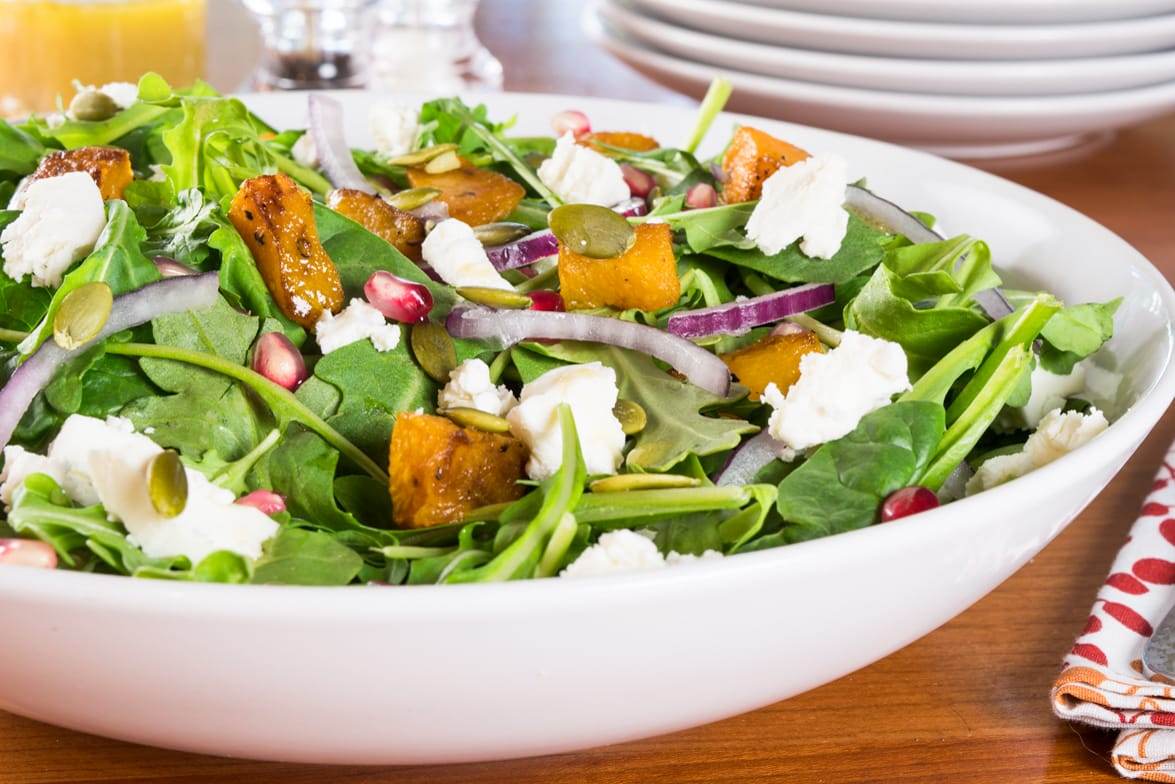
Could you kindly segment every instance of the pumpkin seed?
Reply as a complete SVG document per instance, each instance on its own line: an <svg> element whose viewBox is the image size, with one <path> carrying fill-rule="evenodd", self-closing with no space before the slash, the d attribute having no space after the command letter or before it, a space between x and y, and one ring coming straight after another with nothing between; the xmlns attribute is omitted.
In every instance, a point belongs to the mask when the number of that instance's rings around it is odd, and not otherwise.
<svg viewBox="0 0 1175 784"><path fill-rule="evenodd" d="M429 161L424 167L425 172L432 174L440 174L455 170L460 168L462 163L460 158L455 151L450 151L445 152Z"/></svg>
<svg viewBox="0 0 1175 784"><path fill-rule="evenodd" d="M406 211L414 210L432 201L442 193L439 189L423 187L407 189L391 195L386 198L389 204L398 209Z"/></svg>
<svg viewBox="0 0 1175 784"><path fill-rule="evenodd" d="M497 433L509 433L510 425L505 418L488 413L475 408L463 407L457 407L442 410L443 414L457 424L465 427L469 427L488 432Z"/></svg>
<svg viewBox="0 0 1175 784"><path fill-rule="evenodd" d="M483 246L490 247L504 245L519 239L530 234L533 230L525 224L513 222L495 222L474 227L473 232Z"/></svg>
<svg viewBox="0 0 1175 784"><path fill-rule="evenodd" d="M184 467L177 452L167 449L155 456L147 466L147 484L148 494L153 507L161 515L167 518L173 518L181 514L185 509L188 497L188 483Z"/></svg>
<svg viewBox="0 0 1175 784"><path fill-rule="evenodd" d="M454 152L457 148L457 144L447 143L433 146L388 159L386 162L391 165L408 167L423 164L448 152Z"/></svg>
<svg viewBox="0 0 1175 784"><path fill-rule="evenodd" d="M66 295L53 319L53 335L55 343L67 350L77 349L99 335L109 319L113 303L113 295L109 286L103 282L92 282L83 285Z"/></svg>
<svg viewBox="0 0 1175 784"><path fill-rule="evenodd" d="M427 322L411 326L410 341L413 353L418 363L430 378L439 383L447 383L451 372L457 367L457 361L455 345L445 328L439 324Z"/></svg>
<svg viewBox="0 0 1175 784"><path fill-rule="evenodd" d="M630 249L635 242L635 231L625 218L609 208L587 204L568 204L556 208L549 214L549 226L561 244L571 250L586 257L600 259L611 259L622 255Z"/></svg>
<svg viewBox="0 0 1175 784"><path fill-rule="evenodd" d="M77 93L71 101L68 110L69 115L78 121L97 122L109 119L119 112L119 107L110 96L100 91L87 89Z"/></svg>
<svg viewBox="0 0 1175 784"><path fill-rule="evenodd" d="M619 399L613 409L613 414L620 423L625 435L633 435L639 433L647 426L647 415L644 409L636 402L624 399Z"/></svg>
<svg viewBox="0 0 1175 784"><path fill-rule="evenodd" d="M513 290L502 289L487 287L457 287L456 292L462 297L472 302L494 308L501 309L528 309L532 303L530 298Z"/></svg>
<svg viewBox="0 0 1175 784"><path fill-rule="evenodd" d="M666 489L696 487L701 485L701 480L686 476L674 474L640 473L631 473L612 476L596 480L590 484L590 488L593 493L605 493L641 490Z"/></svg>

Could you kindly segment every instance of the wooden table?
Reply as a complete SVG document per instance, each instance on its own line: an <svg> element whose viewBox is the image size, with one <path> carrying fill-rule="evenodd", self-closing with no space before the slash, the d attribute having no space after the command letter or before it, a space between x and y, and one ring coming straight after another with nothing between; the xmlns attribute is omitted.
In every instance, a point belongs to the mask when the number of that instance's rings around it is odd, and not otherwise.
<svg viewBox="0 0 1175 784"><path fill-rule="evenodd" d="M426 783L629 782L820 782L830 784L869 782L1092 782L1116 780L1105 759L1112 735L1072 727L1052 717L1046 695L1062 656L1076 635L1168 444L1175 438L1175 416L1169 412L1124 471L1063 534L1029 565L966 613L918 642L872 666L812 692L747 715L670 736L556 757L481 765L409 769L333 768L255 763L163 751L70 732L0 713L0 783L108 781L298 783L305 782ZM1175 116L1121 134L1113 144L1079 161L1026 164L1003 168L1000 173L1073 206L1124 236L1170 276L1175 275L1175 234L1171 227L1175 197ZM507 89L603 95L654 100L682 100L593 49L578 33L577 4L566 0L485 0L479 19L484 40L506 63ZM921 692L896 694L894 683L923 682Z"/></svg>

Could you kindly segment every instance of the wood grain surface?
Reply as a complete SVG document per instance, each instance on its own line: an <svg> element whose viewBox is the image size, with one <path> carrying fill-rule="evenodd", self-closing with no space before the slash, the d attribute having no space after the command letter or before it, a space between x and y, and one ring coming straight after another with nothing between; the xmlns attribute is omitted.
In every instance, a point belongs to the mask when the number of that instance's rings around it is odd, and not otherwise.
<svg viewBox="0 0 1175 784"><path fill-rule="evenodd" d="M1162 454L1175 435L1175 417L1169 412L1133 459L1092 505L1034 561L959 618L889 658L827 686L757 712L674 735L562 756L482 765L387 769L266 764L169 752L79 734L0 713L0 784L103 781L190 782L421 784L526 784L530 782L688 783L739 782L818 782L829 784L872 782L1061 782L1079 784L1116 779L1105 758L1112 736L1058 722L1049 711L1048 689L1147 490ZM1005 165L996 171L1068 204L1119 233L1149 257L1171 278L1175 273L1175 116L1120 134L1111 144L1085 157ZM578 32L579 3L568 0L485 0L478 19L483 39L506 64L506 89L602 95L663 101L684 101L593 49ZM222 40L240 40L239 15L225 17ZM221 85L234 87L242 73L225 72ZM897 688L912 681L924 684L919 692Z"/></svg>

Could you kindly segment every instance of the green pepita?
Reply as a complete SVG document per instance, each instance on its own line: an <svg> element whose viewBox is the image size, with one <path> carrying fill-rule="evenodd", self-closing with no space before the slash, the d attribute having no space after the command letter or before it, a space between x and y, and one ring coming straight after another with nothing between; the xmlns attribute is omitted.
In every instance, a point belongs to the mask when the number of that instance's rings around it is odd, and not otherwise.
<svg viewBox="0 0 1175 784"><path fill-rule="evenodd" d="M411 326L410 341L413 353L418 363L430 378L439 383L443 384L448 382L450 373L457 367L457 361L455 345L445 328L439 324L428 322Z"/></svg>
<svg viewBox="0 0 1175 784"><path fill-rule="evenodd" d="M387 197L388 203L400 210L409 211L414 210L436 199L441 193L440 189L423 187L403 190Z"/></svg>
<svg viewBox="0 0 1175 784"><path fill-rule="evenodd" d="M488 413L475 408L461 407L444 409L441 413L459 425L493 433L508 433L511 427L505 418Z"/></svg>
<svg viewBox="0 0 1175 784"><path fill-rule="evenodd" d="M425 164L424 169L428 174L441 174L461 168L461 160L455 151L449 150L435 157Z"/></svg>
<svg viewBox="0 0 1175 784"><path fill-rule="evenodd" d="M387 164L401 166L414 166L426 163L446 153L456 151L457 144L447 143L433 146L388 159Z"/></svg>
<svg viewBox="0 0 1175 784"><path fill-rule="evenodd" d="M588 204L568 204L556 208L549 214L549 226L561 244L570 250L589 258L604 259L616 258L629 250L635 242L635 231L625 218L609 208Z"/></svg>
<svg viewBox="0 0 1175 784"><path fill-rule="evenodd" d="M532 302L529 297L512 290L484 287L459 287L455 290L460 296L474 303L498 309L524 309L529 308Z"/></svg>
<svg viewBox="0 0 1175 784"><path fill-rule="evenodd" d="M54 342L64 349L73 351L97 337L105 326L111 313L113 302L113 295L109 286L103 282L93 282L82 285L65 296L53 319L53 332Z"/></svg>
<svg viewBox="0 0 1175 784"><path fill-rule="evenodd" d="M78 121L97 122L108 120L119 112L119 107L110 96L100 91L87 89L77 93L71 101L68 110L69 115Z"/></svg>
<svg viewBox="0 0 1175 784"><path fill-rule="evenodd" d="M147 470L147 486L149 498L155 510L164 517L173 518L181 514L185 509L188 497L188 482L183 464L177 452L169 449L158 454L149 462Z"/></svg>
<svg viewBox="0 0 1175 784"><path fill-rule="evenodd" d="M612 476L593 481L590 485L590 490L594 493L605 493L641 490L666 489L696 487L701 485L701 480L686 476L674 474L640 473L631 473Z"/></svg>
<svg viewBox="0 0 1175 784"><path fill-rule="evenodd" d="M647 415L644 409L636 402L624 399L619 399L613 409L613 414L618 420L625 435L633 435L642 432L647 424Z"/></svg>
<svg viewBox="0 0 1175 784"><path fill-rule="evenodd" d="M522 238L533 231L528 225L514 222L495 222L474 227L473 232L483 246L490 247L504 245Z"/></svg>

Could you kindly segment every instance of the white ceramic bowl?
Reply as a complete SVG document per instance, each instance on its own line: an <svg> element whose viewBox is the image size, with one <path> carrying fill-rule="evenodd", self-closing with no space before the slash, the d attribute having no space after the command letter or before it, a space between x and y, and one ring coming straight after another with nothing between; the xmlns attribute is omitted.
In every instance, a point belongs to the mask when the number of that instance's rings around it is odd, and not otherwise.
<svg viewBox="0 0 1175 784"><path fill-rule="evenodd" d="M978 61L883 57L829 52L744 41L683 27L631 9L621 2L611 0L598 4L599 14L608 26L642 44L682 58L771 77L873 90L965 96L1054 96L1124 90L1175 81L1175 50L1093 58L1017 61L982 60Z"/></svg>
<svg viewBox="0 0 1175 784"><path fill-rule="evenodd" d="M1175 293L1151 265L1117 236L1063 205L993 176L917 152L825 131L738 116L723 116L707 146L714 153L732 122L752 122L812 150L837 151L879 192L987 239L1014 284L1044 285L1074 302L1123 295L1114 347L1126 374L1128 411L1095 441L1024 479L913 518L808 543L660 572L590 579L461 586L310 588L185 584L16 568L0 569L0 709L92 733L197 752L322 763L437 763L547 754L659 734L754 709L837 678L900 648L961 612L1031 558L1106 484L1148 432L1175 395L1171 322ZM489 94L478 96L498 118L518 113L518 133L543 132L552 113L571 106L583 109L598 128L645 130L670 144L688 135L693 113L678 107L559 96ZM247 99L261 115L279 126L304 124L303 96L271 94ZM370 95L342 94L351 128L363 128Z"/></svg>
<svg viewBox="0 0 1175 784"><path fill-rule="evenodd" d="M733 0L629 0L635 6L696 29L764 43L788 45L817 50L903 57L924 57L948 59L1042 59L1097 56L1157 50L1175 46L1175 13L1139 19L1120 19L1099 22L1028 25L962 24L913 22L800 12L742 4ZM1105 0L1110 6L1118 0Z"/></svg>
<svg viewBox="0 0 1175 784"><path fill-rule="evenodd" d="M1066 23L1137 18L1175 11L1175 0L985 0L981 3L974 0L740 0L745 3L789 10L851 16L916 21L1004 24Z"/></svg>
<svg viewBox="0 0 1175 784"><path fill-rule="evenodd" d="M717 72L726 76L735 87L731 108L894 141L961 158L1004 157L1052 152L1088 141L1090 137L1175 110L1175 81L1145 87L1093 94L1040 97L958 96L870 90L770 77L706 65L648 48L611 29L589 11L584 18L587 34L611 53L645 75L676 90L700 98Z"/></svg>

